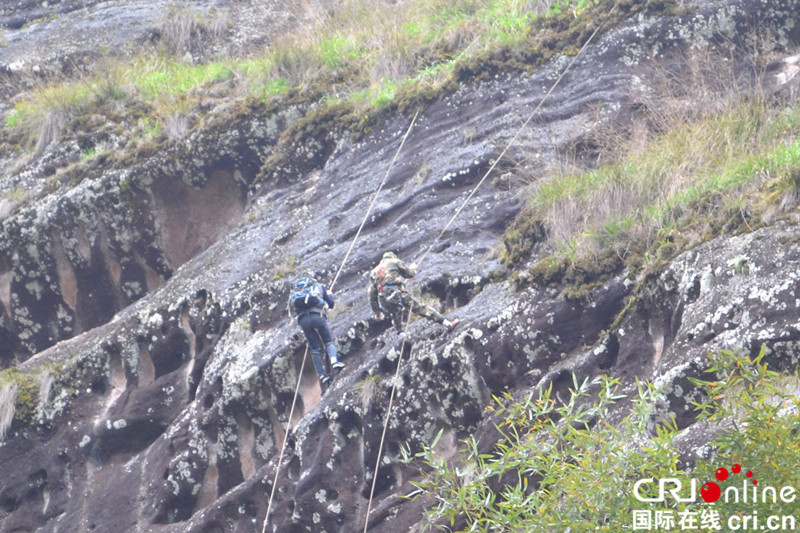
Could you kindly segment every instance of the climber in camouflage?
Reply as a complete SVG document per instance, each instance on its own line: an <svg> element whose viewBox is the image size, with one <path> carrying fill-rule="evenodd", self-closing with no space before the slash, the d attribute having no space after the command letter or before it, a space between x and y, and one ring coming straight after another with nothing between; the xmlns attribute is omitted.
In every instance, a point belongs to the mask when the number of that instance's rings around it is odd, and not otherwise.
<svg viewBox="0 0 800 533"><path fill-rule="evenodd" d="M368 293L371 307L377 320L383 320L383 311L388 315L397 331L401 334L408 318L409 305L412 312L435 322L442 324L450 330L458 324L458 318L450 321L430 306L420 302L407 292L404 286L404 280L416 276L416 265L405 265L392 251L384 253L381 261L370 273L370 283L368 287Z"/></svg>

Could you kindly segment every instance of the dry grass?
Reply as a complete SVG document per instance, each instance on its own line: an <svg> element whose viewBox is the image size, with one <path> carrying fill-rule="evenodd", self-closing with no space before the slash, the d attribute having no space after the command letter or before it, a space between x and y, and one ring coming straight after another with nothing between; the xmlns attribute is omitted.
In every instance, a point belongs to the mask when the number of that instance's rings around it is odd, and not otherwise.
<svg viewBox="0 0 800 533"><path fill-rule="evenodd" d="M596 257L611 250L624 258L631 249L650 246L692 219L699 208L710 221L740 202L745 191L756 191L768 181L777 179L789 172L798 157L797 140L800 135L800 110L769 100L761 94L762 75L759 61L744 69L729 57L702 52L694 52L687 57L679 71L668 72L660 70L647 93L634 95L641 111L627 134L604 129L589 142L596 147L602 164L594 171L574 167L573 171L557 172L535 184L530 207L526 214L542 221L551 250L574 260ZM787 185L782 205L789 206L797 188Z"/></svg>
<svg viewBox="0 0 800 533"><path fill-rule="evenodd" d="M226 14L216 12L211 15L186 7L180 7L172 5L162 14L156 24L155 29L164 52L170 55L181 57L201 52L208 48L210 43L220 38L228 27L232 26L232 20Z"/></svg>
<svg viewBox="0 0 800 533"><path fill-rule="evenodd" d="M58 141L62 134L70 119L70 113L63 109L57 109L44 113L41 122L36 129L38 133L35 145L35 151L37 154L41 153L54 142Z"/></svg>
<svg viewBox="0 0 800 533"><path fill-rule="evenodd" d="M44 371L39 377L39 388L38 392L39 404L38 412L42 412L48 401L53 385L55 381L55 377L53 373L49 371Z"/></svg>
<svg viewBox="0 0 800 533"><path fill-rule="evenodd" d="M7 125L19 131L25 139L34 149L37 154L59 139L72 119L86 110L88 87L77 84L62 84L56 86L37 88L33 94L33 98L18 103L13 114L6 118Z"/></svg>
<svg viewBox="0 0 800 533"><path fill-rule="evenodd" d="M180 113L177 113L166 116L164 123L164 129L168 139L173 141L181 139L186 136L186 135L189 130L189 118L185 115Z"/></svg>
<svg viewBox="0 0 800 533"><path fill-rule="evenodd" d="M376 374L368 376L358 382L354 387L354 389L360 401L361 406L365 413L367 412L375 399L377 394L380 394L380 386L381 376Z"/></svg>
<svg viewBox="0 0 800 533"><path fill-rule="evenodd" d="M622 162L601 168L593 172L565 177L559 176L542 182L534 194L536 210L544 221L550 241L557 249L570 242L569 248L582 256L616 243L644 239L643 244L650 244L663 227L677 223L689 204L710 192L717 192L718 208L729 198L737 197L745 187L761 183L770 173L758 172L758 159L779 148L780 138L764 138L773 112L755 100L738 104L715 119L708 119L690 126L684 125L649 142L643 150L631 155Z"/></svg>
<svg viewBox="0 0 800 533"><path fill-rule="evenodd" d="M6 437L7 433L11 426L15 412L15 404L18 390L18 386L16 382L11 382L0 387L0 441L4 441Z"/></svg>

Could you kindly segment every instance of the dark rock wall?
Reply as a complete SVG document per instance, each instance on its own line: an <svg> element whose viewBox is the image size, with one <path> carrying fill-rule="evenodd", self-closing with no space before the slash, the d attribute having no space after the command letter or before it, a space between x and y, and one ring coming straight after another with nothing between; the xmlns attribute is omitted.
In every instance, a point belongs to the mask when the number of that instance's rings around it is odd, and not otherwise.
<svg viewBox="0 0 800 533"><path fill-rule="evenodd" d="M788 222L737 237L720 237L686 253L643 281L623 272L601 286L569 299L553 288L517 289L490 276L500 265L496 246L503 231L525 200L505 179L488 179L444 234L438 235L569 62L567 56L531 74L500 75L490 81L470 84L422 110L334 289L338 303L330 319L347 368L323 396L309 360L299 376L304 346L285 308L290 280L308 270L330 284L412 118L393 115L363 140L340 133L329 146L282 146L280 134L308 110L252 108L225 116L178 145L124 169L100 169L73 187L21 206L1 221L0 289L3 365L17 364L22 376L13 422L0 430L0 528L4 531L133 531L260 532L287 424L292 424L266 531L361 531L401 343L387 324L373 324L365 292L366 274L386 248L411 261L425 258L414 286L463 322L452 334L423 319L410 324L411 351L405 351L377 480L370 531L408 531L421 521L421 503L400 499L418 473L399 463L400 446L419 447L443 429L442 452L454 453L461 438L491 428L485 409L494 393L520 393L550 383L563 396L573 375L617 374L629 386L635 376L660 380L673 388L668 405L688 427L686 377L701 371L706 349L735 345L756 351L765 341L775 362L794 366L797 355L797 227ZM536 124L524 130L512 155L539 154L528 163L531 176L553 166L558 149L578 143L603 126L626 127L654 69L677 66L687 50L717 41L747 39L756 22L776 35L776 53L795 43L797 2L785 0L765 10L760 2L722 2L705 5L705 14L679 19L638 19L610 32L588 49L542 107ZM261 165L277 152L308 155L298 176L272 174ZM291 422L289 418L297 378L300 394ZM788 81L774 76L776 89Z"/></svg>
<svg viewBox="0 0 800 533"><path fill-rule="evenodd" d="M240 223L246 205L248 188L256 176L267 147L274 144L281 129L296 116L297 110L276 110L268 114L240 115L237 124L227 124L224 132L213 126L166 152L122 170L95 171L64 195L62 188L29 205L23 205L0 222L0 300L4 313L0 335L11 339L3 353L4 366L18 362L58 342L107 322L115 313L161 286L181 264L203 251Z"/></svg>

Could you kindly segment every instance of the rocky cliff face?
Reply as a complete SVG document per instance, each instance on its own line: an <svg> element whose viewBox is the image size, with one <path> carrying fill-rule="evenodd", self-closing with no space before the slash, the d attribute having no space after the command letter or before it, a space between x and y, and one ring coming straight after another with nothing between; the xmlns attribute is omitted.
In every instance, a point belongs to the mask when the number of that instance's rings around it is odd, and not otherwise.
<svg viewBox="0 0 800 533"><path fill-rule="evenodd" d="M655 70L676 68L691 51L733 43L741 50L762 31L774 38L765 75L771 91L790 94L797 89L796 66L786 59L800 40L797 2L738 1L702 2L682 16L635 18L598 36L545 101L532 126L518 130L572 58L560 57L529 73L498 73L491 80L464 83L453 93L421 108L394 167L388 169L415 111L391 113L367 134L335 133L286 136L311 111L302 104L220 106L192 135L153 154L124 163L80 161L80 142L68 136L33 159L6 152L3 161L3 191L25 190L24 195L5 195L0 226L0 363L16 376L0 388L0 523L3 531L261 531L270 492L276 491L266 531L358 531L413 530L421 520L421 503L402 499L418 472L399 463L400 447L427 444L443 428L442 450L491 423L484 411L494 393L526 391L549 382L563 392L576 375L617 374L631 388L635 377L655 379L672 385L669 406L688 433L695 421L687 409L688 377L702 372L707 350L735 345L755 352L765 343L774 362L794 366L800 353L797 297L800 254L796 216L746 234L719 237L690 250L643 278L624 271L579 296L565 297L559 287L519 287L505 280L498 253L501 234L525 202L511 161L525 161L527 176L554 167L561 147L579 145L602 127L629 127L649 92ZM338 302L330 321L347 368L323 395L309 361L299 376L304 347L296 325L287 317L286 300L294 274L310 271L330 285L385 174L386 186L333 287ZM463 322L453 333L422 319L411 324L405 352L389 324L372 322L365 291L367 272L388 248L410 261L425 258L414 286ZM388 428L370 516L365 514L386 415ZM516 133L515 148L465 205L468 196ZM399 357L403 360L391 413L386 413ZM276 487L272 486L287 426L291 428ZM114 2L83 6L88 20ZM289 420L297 380L300 398ZM7 28L15 13L5 11Z"/></svg>

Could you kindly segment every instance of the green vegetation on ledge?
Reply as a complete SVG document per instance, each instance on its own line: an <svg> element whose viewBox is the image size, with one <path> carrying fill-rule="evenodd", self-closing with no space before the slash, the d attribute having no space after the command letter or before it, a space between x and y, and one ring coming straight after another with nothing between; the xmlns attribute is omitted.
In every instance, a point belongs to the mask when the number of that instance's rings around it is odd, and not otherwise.
<svg viewBox="0 0 800 533"><path fill-rule="evenodd" d="M32 424L35 416L39 395L39 386L36 379L30 375L24 374L14 367L0 372L0 441L4 438L7 431L15 423L18 427Z"/></svg>
<svg viewBox="0 0 800 533"><path fill-rule="evenodd" d="M800 190L800 109L792 102L772 100L757 95L734 100L691 121L684 116L674 118L664 132L638 145L632 141L626 145L627 152L617 161L589 171L554 175L535 183L528 205L511 226L504 237L506 262L519 268L516 279L540 284L561 283L577 285L595 282L625 266L637 269L652 267L686 249L723 232L750 230L781 216L784 211L794 207Z"/></svg>
<svg viewBox="0 0 800 533"><path fill-rule="evenodd" d="M160 28L165 45L156 53L148 53L129 61L109 60L98 65L90 78L37 89L16 104L5 125L20 137L19 143L39 151L66 132L78 130L88 121L82 116L99 113L118 123L133 118L166 130L165 138L181 138L194 123L190 118L210 95L268 100L284 98L291 92L309 102L320 102L331 107L347 101L356 115L374 117L381 108L392 104L401 109L430 100L442 91L454 90L454 82L476 80L500 70L528 69L558 53L576 51L599 23L608 28L615 22L639 12L670 12L676 3L669 0L634 2L627 0L552 0L531 2L508 0L443 2L439 0L416 0L399 4L374 1L347 3L317 20L316 27L278 39L261 53L246 59L224 59L201 65L187 65L174 55L192 35L217 32L217 23L187 12L172 18L182 22L182 28ZM365 121L350 120L345 125L356 128Z"/></svg>

